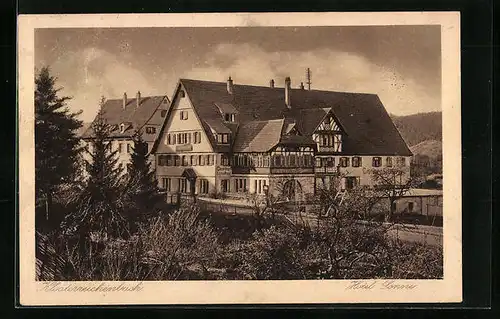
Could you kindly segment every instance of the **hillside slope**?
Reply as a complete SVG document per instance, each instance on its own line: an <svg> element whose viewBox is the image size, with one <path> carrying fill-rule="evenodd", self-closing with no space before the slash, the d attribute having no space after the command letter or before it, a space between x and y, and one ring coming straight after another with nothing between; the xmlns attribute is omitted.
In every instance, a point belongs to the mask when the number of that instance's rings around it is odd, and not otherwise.
<svg viewBox="0 0 500 319"><path fill-rule="evenodd" d="M408 145L409 146L415 146L420 143L428 140L441 141L442 139L442 112L431 112L429 113L421 113L405 116L399 116L391 115L395 125Z"/></svg>
<svg viewBox="0 0 500 319"><path fill-rule="evenodd" d="M414 146L410 147L411 150L414 155L425 155L432 159L435 159L442 156L442 143L441 141L431 140L427 140L422 142L421 142Z"/></svg>

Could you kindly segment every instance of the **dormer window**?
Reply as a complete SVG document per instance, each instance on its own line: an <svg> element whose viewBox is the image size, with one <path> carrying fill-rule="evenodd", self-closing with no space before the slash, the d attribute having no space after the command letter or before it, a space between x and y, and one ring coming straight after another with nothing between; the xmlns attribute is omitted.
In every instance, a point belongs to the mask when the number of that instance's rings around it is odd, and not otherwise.
<svg viewBox="0 0 500 319"><path fill-rule="evenodd" d="M156 128L154 127L146 127L146 133L149 134L155 134L156 132Z"/></svg>
<svg viewBox="0 0 500 319"><path fill-rule="evenodd" d="M120 133L124 133L125 131L125 124L123 123L121 124L120 125Z"/></svg>
<svg viewBox="0 0 500 319"><path fill-rule="evenodd" d="M224 116L224 120L227 122L235 122L235 114L233 113L225 113Z"/></svg>
<svg viewBox="0 0 500 319"><path fill-rule="evenodd" d="M233 104L228 103L216 102L218 103L214 103L220 113L220 114L222 118L225 122L235 122L236 120L236 115L239 113L237 109Z"/></svg>
<svg viewBox="0 0 500 319"><path fill-rule="evenodd" d="M230 140L229 134L225 133L221 133L223 134L217 134L217 143L222 144L229 144L229 138Z"/></svg>

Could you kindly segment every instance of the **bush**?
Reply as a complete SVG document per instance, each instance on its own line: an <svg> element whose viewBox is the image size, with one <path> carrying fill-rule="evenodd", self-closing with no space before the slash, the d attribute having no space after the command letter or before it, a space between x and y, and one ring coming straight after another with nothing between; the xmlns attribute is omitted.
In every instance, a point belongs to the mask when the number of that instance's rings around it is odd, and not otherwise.
<svg viewBox="0 0 500 319"><path fill-rule="evenodd" d="M226 193L222 192L213 191L208 194L209 199L210 198L217 199L227 199L228 197Z"/></svg>
<svg viewBox="0 0 500 319"><path fill-rule="evenodd" d="M214 222L209 216L199 214L198 207L184 206L173 213L152 218L140 225L137 233L126 240L119 238L96 238L92 236L80 238L55 232L44 235L37 232L37 280L232 280L253 279L261 280L302 279L348 279L393 278L406 279L443 278L443 257L440 248L392 240L386 236L387 228L383 224L371 223L361 224L350 218L346 211L339 211L327 218L322 218L312 226L300 219L292 220L290 216L274 220L267 220L265 227L255 227L250 220L237 220L225 230L219 227L227 221ZM240 232L234 230L236 223L241 226Z"/></svg>
<svg viewBox="0 0 500 319"><path fill-rule="evenodd" d="M256 279L260 280L273 279L307 279L304 271L305 259L302 251L299 246L299 240L292 232L285 228L279 228L275 226L271 226L271 228L262 230L262 232L256 232L253 238L243 249L243 258L242 262L238 267L238 271L242 274L245 279Z"/></svg>
<svg viewBox="0 0 500 319"><path fill-rule="evenodd" d="M184 207L167 216L161 216L151 219L140 227L138 234L131 237L126 240L118 238L111 239L102 238L98 241L94 238L79 238L75 236L59 234L37 235L37 280L165 280L188 279L189 268L195 266L205 270L214 263L215 258L218 247L217 236L207 220L200 219L198 209L191 207Z"/></svg>

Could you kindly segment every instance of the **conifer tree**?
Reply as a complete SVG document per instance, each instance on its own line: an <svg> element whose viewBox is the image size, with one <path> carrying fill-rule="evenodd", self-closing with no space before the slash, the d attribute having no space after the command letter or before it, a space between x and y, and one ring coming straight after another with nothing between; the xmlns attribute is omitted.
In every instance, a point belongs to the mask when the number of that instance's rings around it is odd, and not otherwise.
<svg viewBox="0 0 500 319"><path fill-rule="evenodd" d="M148 157L148 145L142 138L142 134L138 131L134 136L134 145L128 172L128 184L127 191L133 206L132 219L135 220L140 220L142 219L154 211L152 211L161 199L158 192L157 183L154 172L151 168L151 164Z"/></svg>
<svg viewBox="0 0 500 319"><path fill-rule="evenodd" d="M52 199L59 186L74 181L78 170L80 149L79 144L79 137L77 131L84 124L76 118L81 112L71 113L65 104L72 98L66 96L62 97L57 96L60 88L55 88L56 78L50 75L49 67L43 67L36 76L35 82L35 186L37 199L45 201L45 218L49 220L49 215L52 204Z"/></svg>
<svg viewBox="0 0 500 319"><path fill-rule="evenodd" d="M86 239L91 233L98 234L104 237L120 237L127 234L127 222L124 215L124 199L123 201L124 184L123 171L118 165L117 150L113 150L109 136L113 128L107 122L104 116L103 110L104 98L101 98L101 107L94 121L91 125L91 139L89 143L90 148L86 150L89 156L89 160L85 160L86 168L86 176L85 185L78 197L75 211L68 218L68 223L71 229L75 230Z"/></svg>

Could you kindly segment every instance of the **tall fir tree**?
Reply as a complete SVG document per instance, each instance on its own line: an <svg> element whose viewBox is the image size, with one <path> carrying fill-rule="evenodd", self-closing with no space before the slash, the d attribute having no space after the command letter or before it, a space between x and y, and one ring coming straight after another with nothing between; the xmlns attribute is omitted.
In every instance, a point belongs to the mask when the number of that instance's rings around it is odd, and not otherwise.
<svg viewBox="0 0 500 319"><path fill-rule="evenodd" d="M135 221L143 220L153 213L161 199L159 194L155 172L151 169L151 165L148 154L148 144L144 141L140 132L136 132L134 136L134 145L128 172L128 184L127 191L132 204L131 219Z"/></svg>
<svg viewBox="0 0 500 319"><path fill-rule="evenodd" d="M51 75L48 67L43 67L36 76L35 82L35 186L37 199L45 202L45 209L46 219L49 219L53 196L60 185L74 182L80 164L79 157L80 152L78 130L84 124L76 118L81 112L74 113L70 112L66 104L71 98L66 96L60 98L57 93L62 89L54 87L57 79Z"/></svg>
<svg viewBox="0 0 500 319"><path fill-rule="evenodd" d="M89 159L85 161L86 168L85 185L78 197L75 211L68 216L66 225L77 232L82 237L87 238L93 234L97 234L103 237L122 237L128 233L128 227L124 212L124 182L123 169L117 165L118 161L117 150L113 150L109 136L113 129L105 120L103 106L106 100L101 97L100 108L94 121L91 125L91 139L86 150Z"/></svg>

